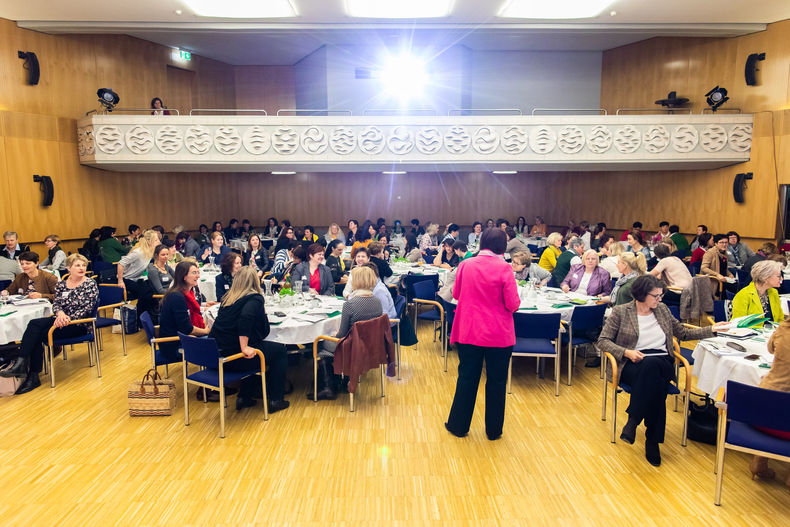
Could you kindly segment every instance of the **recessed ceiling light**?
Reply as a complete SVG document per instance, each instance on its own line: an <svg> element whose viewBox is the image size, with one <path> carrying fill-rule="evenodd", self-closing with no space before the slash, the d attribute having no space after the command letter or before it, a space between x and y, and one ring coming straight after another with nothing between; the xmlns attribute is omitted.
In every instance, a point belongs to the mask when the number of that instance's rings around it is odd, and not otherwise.
<svg viewBox="0 0 790 527"><path fill-rule="evenodd" d="M298 14L291 0L225 0L221 1L213 0L183 0L198 16L225 18L273 18L294 17Z"/></svg>
<svg viewBox="0 0 790 527"><path fill-rule="evenodd" d="M492 174L503 175L516 174L519 172L517 171L493 171Z"/></svg>
<svg viewBox="0 0 790 527"><path fill-rule="evenodd" d="M383 171L382 174L385 175L403 175L407 173L406 171Z"/></svg>
<svg viewBox="0 0 790 527"><path fill-rule="evenodd" d="M540 2L536 0L507 0L498 13L499 17L534 19L571 19L595 17L605 10L615 0L556 0L545 2Z"/></svg>
<svg viewBox="0 0 790 527"><path fill-rule="evenodd" d="M180 15L182 14L182 10L181 9L177 9L174 11L176 15Z"/></svg>
<svg viewBox="0 0 790 527"><path fill-rule="evenodd" d="M296 172L290 171L272 171L271 174L274 175L292 175L296 174Z"/></svg>
<svg viewBox="0 0 790 527"><path fill-rule="evenodd" d="M352 17L375 18L432 18L448 16L453 9L454 0L345 0L345 10L347 15Z"/></svg>

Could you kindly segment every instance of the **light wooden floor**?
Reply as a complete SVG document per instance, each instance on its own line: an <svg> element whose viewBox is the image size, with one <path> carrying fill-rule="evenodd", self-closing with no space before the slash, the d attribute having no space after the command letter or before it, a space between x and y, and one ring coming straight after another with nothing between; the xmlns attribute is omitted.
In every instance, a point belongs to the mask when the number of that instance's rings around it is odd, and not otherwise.
<svg viewBox="0 0 790 527"><path fill-rule="evenodd" d="M781 482L750 481L747 455L728 453L722 507L713 506L714 447L690 442L687 448L680 447L681 414L669 411L667 441L662 447L663 465L655 469L644 460L643 428L639 429L636 445L610 444L607 423L600 421L601 386L597 371L577 366L572 388L562 383L559 398L555 398L550 365L545 380L536 379L534 359L516 359L502 440L490 443L484 435L482 388L470 435L463 440L451 436L443 427L454 393L456 359L452 354L450 372L442 373L439 346L432 347L426 323L420 352L404 348L404 381L386 383L387 398L379 398L377 372L370 372L359 387L357 412L348 413L348 396L315 404L304 397L313 372L309 360L288 369L295 386L290 408L263 422L261 406L236 413L234 398L229 403L226 440L218 438L218 404L192 402L192 425L184 427L180 365L170 371L179 388L178 406L173 417L129 418L125 393L129 382L143 375L151 359L142 332L129 337L129 357L122 357L119 335L106 334L102 380L88 366L84 347L77 347L66 363L57 358L58 386L53 390L46 384L28 395L0 400L0 525L75 525L238 525L260 523L283 525L654 525L789 525L790 493ZM626 396L621 398L619 424L623 425ZM774 464L782 480L790 467Z"/></svg>

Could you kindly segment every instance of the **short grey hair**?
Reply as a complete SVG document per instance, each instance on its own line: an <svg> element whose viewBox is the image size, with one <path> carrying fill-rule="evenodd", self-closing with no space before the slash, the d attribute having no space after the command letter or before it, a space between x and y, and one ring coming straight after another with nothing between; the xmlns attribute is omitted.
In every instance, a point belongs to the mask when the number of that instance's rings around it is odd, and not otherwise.
<svg viewBox="0 0 790 527"><path fill-rule="evenodd" d="M572 249L576 250L577 247L581 247L581 249L583 249L585 245L585 243L583 239L579 237L574 237L576 238L572 238L569 242L569 247ZM580 251L575 251L578 252Z"/></svg>
<svg viewBox="0 0 790 527"><path fill-rule="evenodd" d="M754 264L751 270L751 276L753 281L757 284L764 284L773 276L777 274L781 275L783 267L780 262L769 260L764 260Z"/></svg>
<svg viewBox="0 0 790 527"><path fill-rule="evenodd" d="M4 239L12 236L18 239L18 235L17 232L13 231L5 231L3 235L3 237Z"/></svg>

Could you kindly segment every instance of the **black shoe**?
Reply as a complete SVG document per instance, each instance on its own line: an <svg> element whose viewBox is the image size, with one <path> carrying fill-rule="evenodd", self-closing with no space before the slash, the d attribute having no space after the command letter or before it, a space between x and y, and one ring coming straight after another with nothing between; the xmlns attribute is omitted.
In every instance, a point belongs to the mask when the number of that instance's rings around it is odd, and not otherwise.
<svg viewBox="0 0 790 527"><path fill-rule="evenodd" d="M290 380L286 379L285 381L285 385L284 394L288 395L292 393L294 389L294 385L293 384Z"/></svg>
<svg viewBox="0 0 790 527"><path fill-rule="evenodd" d="M620 439L630 444L634 444L635 440L636 429L639 424L634 420L629 419L625 426L623 428L620 437Z"/></svg>
<svg viewBox="0 0 790 527"><path fill-rule="evenodd" d="M489 441L494 441L499 439L503 436L502 435L501 433L497 435L489 435L487 432L487 437Z"/></svg>
<svg viewBox="0 0 790 527"><path fill-rule="evenodd" d="M449 427L448 423L443 424L447 430L453 435L457 437L462 438L466 436L467 435L466 431L465 433L459 433L454 431Z"/></svg>
<svg viewBox="0 0 790 527"><path fill-rule="evenodd" d="M209 389L207 392L206 402L219 402L220 398L218 391ZM196 397L198 401L204 401L204 397L203 393L205 388L201 387L197 389Z"/></svg>
<svg viewBox="0 0 790 527"><path fill-rule="evenodd" d="M661 458L659 445L657 442L646 440L645 445L645 456L649 463L654 466L658 467L661 463Z"/></svg>
<svg viewBox="0 0 790 527"><path fill-rule="evenodd" d="M26 358L19 356L7 369L0 371L0 376L8 378L11 377L22 377L27 376L28 372L28 362Z"/></svg>
<svg viewBox="0 0 790 527"><path fill-rule="evenodd" d="M587 360L585 364L585 367L590 368L596 368L600 367L601 363L601 358L599 357L594 357L592 358Z"/></svg>
<svg viewBox="0 0 790 527"><path fill-rule="evenodd" d="M30 372L25 380L19 387L15 393L15 395L19 395L27 393L42 385L41 384L38 372Z"/></svg>
<svg viewBox="0 0 790 527"><path fill-rule="evenodd" d="M256 400L252 398L248 398L240 396L236 397L236 409L237 411L241 410L245 408L252 407L256 405Z"/></svg>
<svg viewBox="0 0 790 527"><path fill-rule="evenodd" d="M286 409L290 406L290 402L286 400L280 400L276 401L270 400L268 403L268 412L271 414Z"/></svg>

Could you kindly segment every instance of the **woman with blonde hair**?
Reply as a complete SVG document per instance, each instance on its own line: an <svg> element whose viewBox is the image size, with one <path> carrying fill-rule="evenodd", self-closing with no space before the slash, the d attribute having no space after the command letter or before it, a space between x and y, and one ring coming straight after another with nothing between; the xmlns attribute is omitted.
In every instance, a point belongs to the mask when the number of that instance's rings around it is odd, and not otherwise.
<svg viewBox="0 0 790 527"><path fill-rule="evenodd" d="M732 317L736 318L759 313L774 322L781 322L785 319L777 288L781 287L783 267L778 261L764 260L753 265L751 271L752 282L737 293L732 300Z"/></svg>
<svg viewBox="0 0 790 527"><path fill-rule="evenodd" d="M439 246L437 232L438 234L439 225L435 223L429 223L424 234L420 240L419 245L420 252L425 256L427 262L431 262L433 258L436 254Z"/></svg>
<svg viewBox="0 0 790 527"><path fill-rule="evenodd" d="M541 216L535 216L535 224L532 228L530 232L530 237L542 237L546 236L546 226L544 220Z"/></svg>
<svg viewBox="0 0 790 527"><path fill-rule="evenodd" d="M612 290L611 279L609 273L600 267L598 252L592 249L589 249L583 253L582 259L582 263L572 265L568 273L560 286L565 293L571 291L590 296L608 295Z"/></svg>
<svg viewBox="0 0 790 527"><path fill-rule="evenodd" d="M349 281L352 291L350 299L344 304L342 309L340 327L335 337L341 339L349 333L354 323L377 318L383 314L383 309L380 300L374 296L373 291L378 279L373 270L364 265L352 269ZM337 343L325 341L319 354L319 369L321 373L319 380L323 385L323 389L320 385L317 399L335 399L339 380L339 376L333 376L332 362ZM313 394L309 393L307 399L313 399Z"/></svg>
<svg viewBox="0 0 790 527"><path fill-rule="evenodd" d="M127 300L138 300L137 308L138 318L145 310L156 314L156 303L153 298L154 291L146 275L148 265L153 256L155 249L159 244L159 236L157 232L152 230L147 230L132 250L120 259L117 265L117 275L118 285L125 288L127 293Z"/></svg>
<svg viewBox="0 0 790 527"><path fill-rule="evenodd" d="M617 269L622 275L616 282L609 296L602 297L602 301L617 305L625 304L634 300L631 290L632 285L635 279L645 274L647 270L647 266L645 257L643 253L623 252L618 259Z"/></svg>
<svg viewBox="0 0 790 527"><path fill-rule="evenodd" d="M618 268L619 255L627 251L623 243L615 242L611 244L609 249L605 251L602 248L600 259L600 266L608 272L612 278L619 278L621 274Z"/></svg>
<svg viewBox="0 0 790 527"><path fill-rule="evenodd" d="M338 224L333 222L330 225L326 234L324 235L327 245L335 240L339 240L345 244L346 240L345 236L340 228Z"/></svg>
<svg viewBox="0 0 790 527"><path fill-rule="evenodd" d="M285 345L263 341L271 331L264 305L264 299L257 272L247 265L238 271L229 290L222 299L218 313L209 333L209 337L215 339L221 355L226 357L241 353L246 357L225 364L224 371L260 371L260 362L256 354L256 349L262 351L266 361L269 392L268 410L272 413L288 408L290 403L284 399L285 381L287 362ZM255 388L261 384L257 377L251 376L242 381L236 402L237 410L256 405L256 397L261 398Z"/></svg>
<svg viewBox="0 0 790 527"><path fill-rule="evenodd" d="M562 252L563 235L557 232L552 232L547 239L547 246L543 252L539 261L539 266L552 273L556 265L557 259Z"/></svg>

